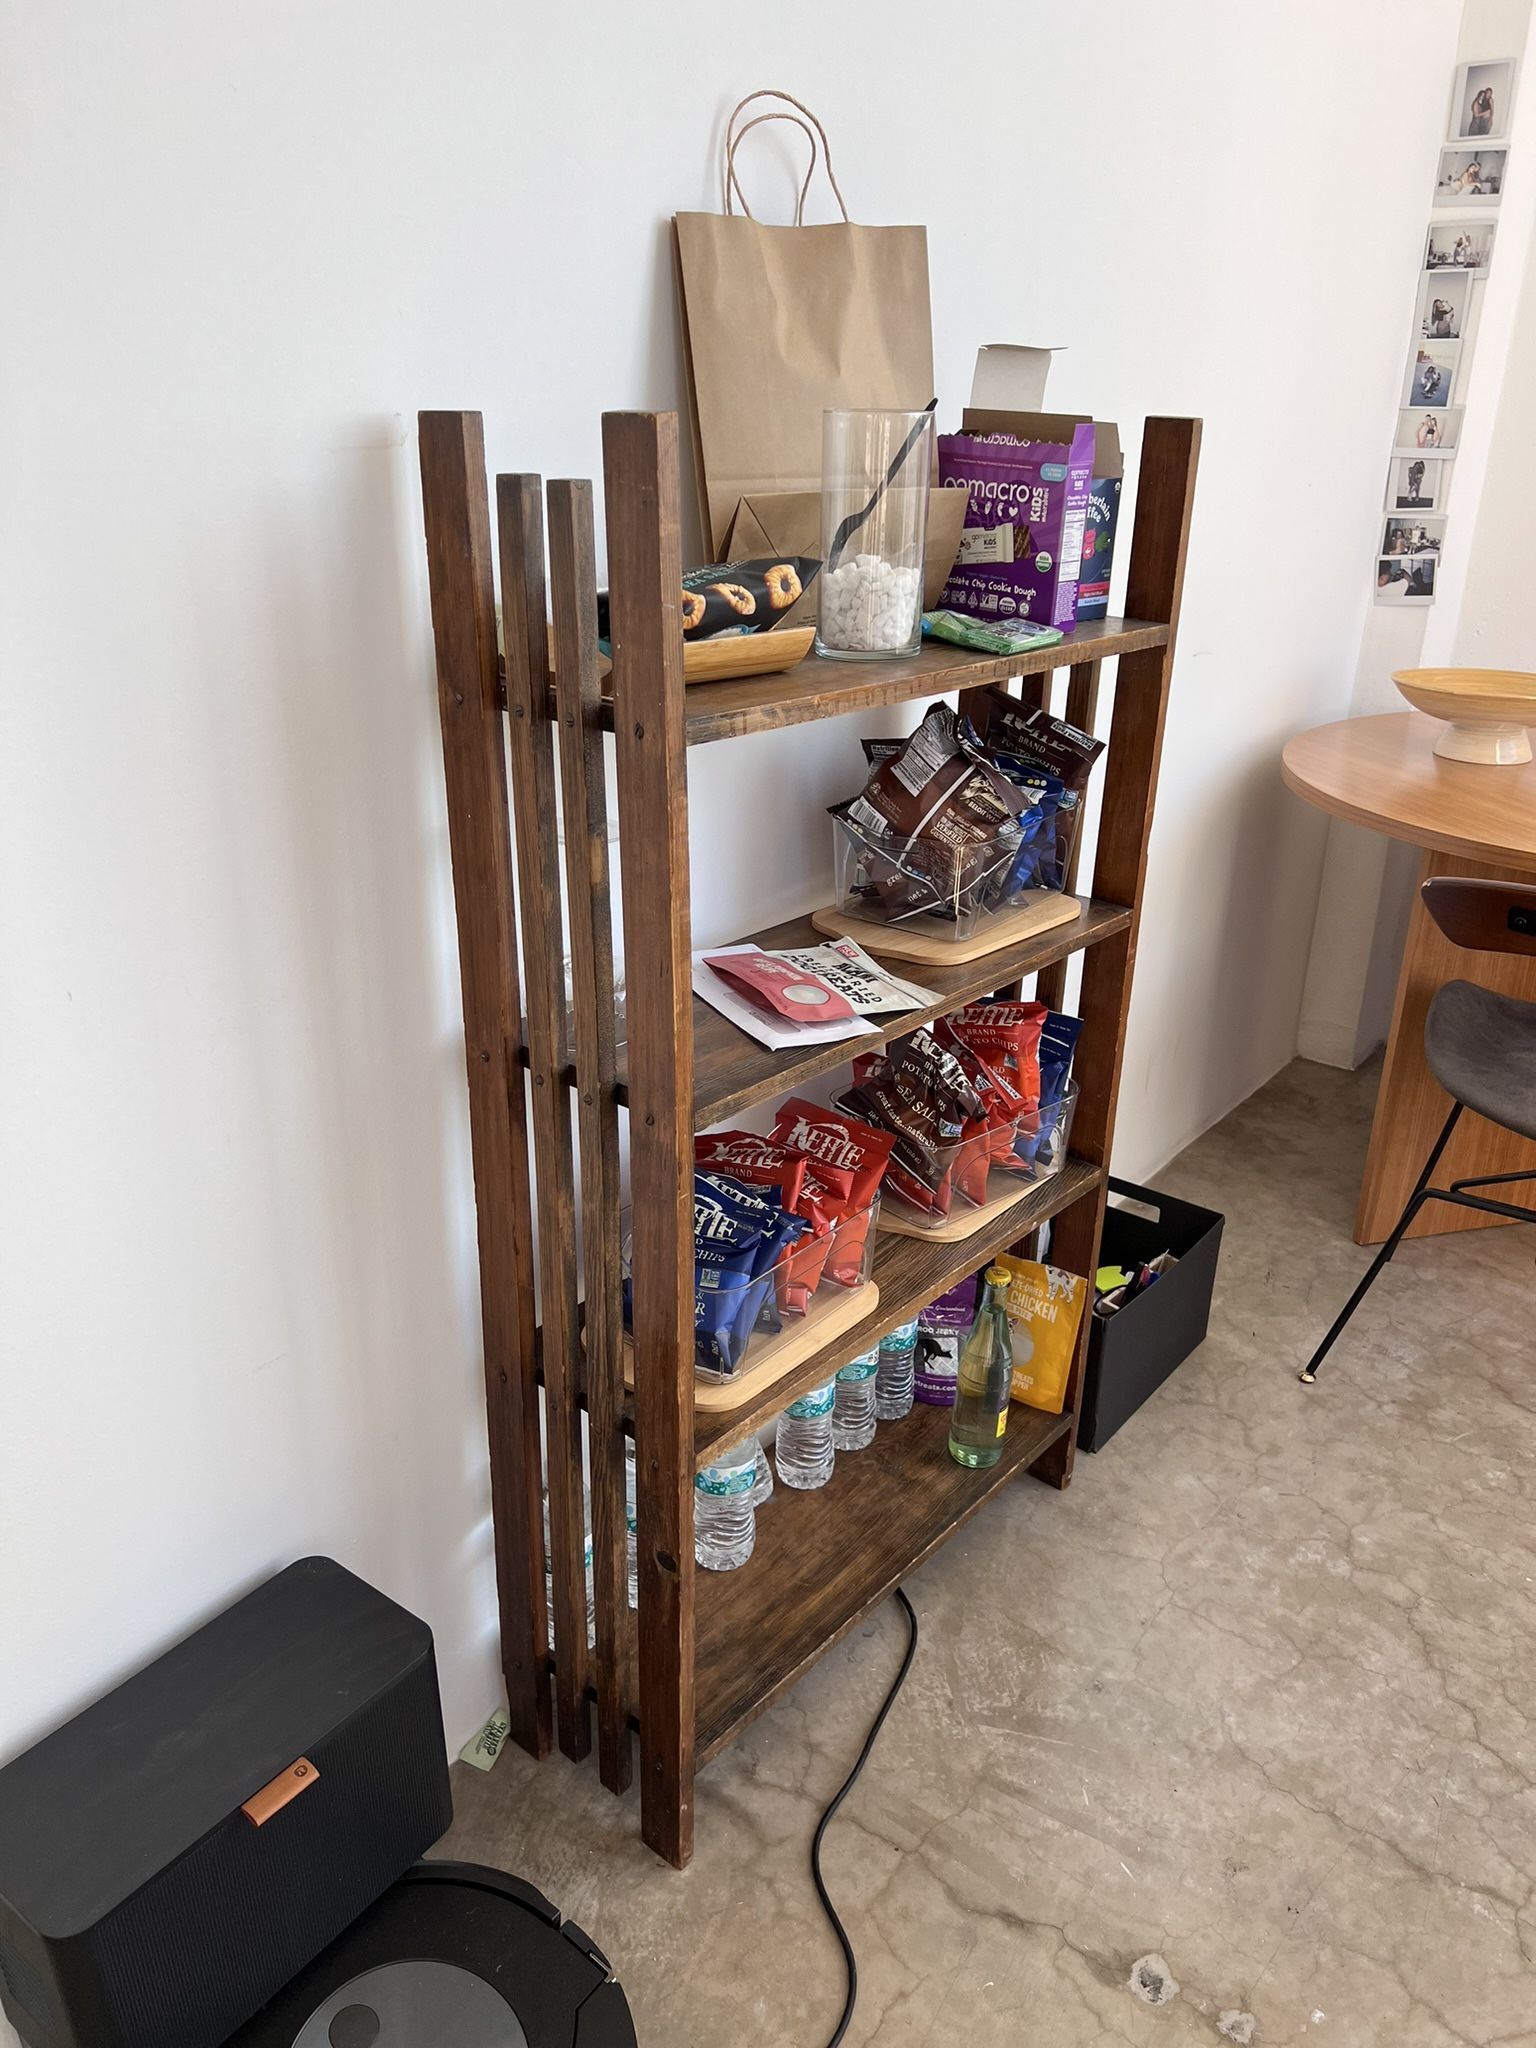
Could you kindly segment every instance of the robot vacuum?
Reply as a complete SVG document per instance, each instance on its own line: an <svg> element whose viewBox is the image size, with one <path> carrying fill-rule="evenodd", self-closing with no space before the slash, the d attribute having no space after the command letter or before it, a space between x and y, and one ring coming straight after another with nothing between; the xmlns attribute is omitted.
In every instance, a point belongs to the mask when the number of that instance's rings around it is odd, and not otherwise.
<svg viewBox="0 0 1536 2048"><path fill-rule="evenodd" d="M638 2048L627 2002L604 1956L586 1934L523 1880L486 1868L447 1861L421 1863L399 1880L228 2041L227 2048Z"/></svg>

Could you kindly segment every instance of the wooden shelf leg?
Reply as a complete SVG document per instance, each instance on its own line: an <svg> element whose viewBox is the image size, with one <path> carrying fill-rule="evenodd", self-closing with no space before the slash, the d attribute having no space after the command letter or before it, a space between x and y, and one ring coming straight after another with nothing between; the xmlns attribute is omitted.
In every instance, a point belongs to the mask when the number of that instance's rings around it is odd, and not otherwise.
<svg viewBox="0 0 1536 2048"><path fill-rule="evenodd" d="M502 1658L513 1738L531 1755L544 1756L552 1740L543 1559L535 1301L515 907L483 435L479 414L435 412L420 415L420 457L462 988L481 1291L491 1486Z"/></svg>
<svg viewBox="0 0 1536 2048"><path fill-rule="evenodd" d="M1071 1138L1073 1151L1107 1169L1111 1156L1146 868L1174 651L1200 438L1199 421L1150 418L1145 422L1127 596L1128 615L1171 623L1167 646L1121 657L1116 680L1092 893L1132 908L1130 931L1085 954L1079 1008L1084 1023L1073 1068L1081 1090ZM1102 1181L1095 1193L1061 1214L1053 1231L1053 1256L1065 1267L1090 1276L1096 1271L1106 1191ZM1036 1476L1060 1488L1069 1483L1076 1450L1076 1426L1034 1467ZM1078 1409L1091 1319L1085 1315L1071 1369L1067 1401Z"/></svg>
<svg viewBox="0 0 1536 2048"><path fill-rule="evenodd" d="M642 1831L647 1844L680 1869L692 1858L695 1760L693 1480L692 995L677 432L676 415L606 414L603 425L625 961L633 1241L631 1260L638 1490L639 1666Z"/></svg>

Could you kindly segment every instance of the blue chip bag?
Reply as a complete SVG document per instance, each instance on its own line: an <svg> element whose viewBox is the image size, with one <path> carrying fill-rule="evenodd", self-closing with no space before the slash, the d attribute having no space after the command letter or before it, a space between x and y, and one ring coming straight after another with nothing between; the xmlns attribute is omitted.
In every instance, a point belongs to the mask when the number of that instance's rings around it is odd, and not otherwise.
<svg viewBox="0 0 1536 2048"><path fill-rule="evenodd" d="M770 1327L778 1327L776 1310L767 1308L774 1298L775 1271L787 1249L808 1226L803 1219L787 1214L777 1203L728 1176L696 1172L694 1179L695 1303L696 1366L712 1375L731 1374L738 1370L751 1335L765 1312L774 1317Z"/></svg>
<svg viewBox="0 0 1536 2048"><path fill-rule="evenodd" d="M1066 1090L1076 1046L1082 1029L1082 1018L1050 1011L1042 1027L1039 1051L1042 1105L1059 1103Z"/></svg>
<svg viewBox="0 0 1536 2048"><path fill-rule="evenodd" d="M694 1174L695 1364L704 1371L729 1374L736 1371L743 1345L741 1317L757 1265L770 1238L769 1226L776 1211L745 1188L719 1176Z"/></svg>

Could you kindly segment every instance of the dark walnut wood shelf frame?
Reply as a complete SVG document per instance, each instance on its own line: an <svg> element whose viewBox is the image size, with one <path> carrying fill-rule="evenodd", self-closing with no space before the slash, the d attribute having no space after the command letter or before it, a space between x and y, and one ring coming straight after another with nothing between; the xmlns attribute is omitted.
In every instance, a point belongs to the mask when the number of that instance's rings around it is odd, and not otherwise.
<svg viewBox="0 0 1536 2048"><path fill-rule="evenodd" d="M1090 898L1075 922L966 966L921 970L940 1000L896 1029L1031 978L1041 999L1061 1003L1070 956L1082 955L1074 1156L964 1243L882 1236L876 1252L879 1307L832 1348L852 1356L1004 1245L1024 1243L1051 1217L1055 1261L1091 1274L1097 1254L1198 454L1199 422L1149 418L1143 438L1127 591L1129 617L1085 626L1063 645L1003 661L932 646L899 661L807 662L781 676L685 687L681 661L678 429L674 415L616 414L603 421L613 673L603 676L595 636L596 554L590 484L499 476L494 545L479 415L421 414L420 447L466 1039L502 1657L514 1738L531 1754L590 1752L611 1790L627 1787L638 1726L643 1838L679 1868L692 1854L695 1771L1020 1469L1060 1488L1071 1479L1086 1327L1060 1418L1015 1407L998 1467L971 1473L947 1458L945 1414L918 1407L809 1496L778 1489L748 1567L719 1577L694 1570L694 1470L841 1362L828 1351L735 1416L695 1415L692 1363L692 1135L842 1065L841 1048L769 1054L691 996L688 747L804 722L1017 679L1020 695L1092 726L1104 662L1116 663ZM627 974L626 1042L616 1042L605 749L614 748ZM624 1391L618 1233L620 1115L627 1112L632 1210L634 1396ZM626 1428L637 1442L639 1618L626 1603L624 1453ZM595 1644L587 1646L582 1494L584 1433L593 1529ZM548 1486L554 1629L547 1629L542 1492ZM812 940L803 918L758 935L765 943ZM507 656L497 658L494 565L498 552Z"/></svg>

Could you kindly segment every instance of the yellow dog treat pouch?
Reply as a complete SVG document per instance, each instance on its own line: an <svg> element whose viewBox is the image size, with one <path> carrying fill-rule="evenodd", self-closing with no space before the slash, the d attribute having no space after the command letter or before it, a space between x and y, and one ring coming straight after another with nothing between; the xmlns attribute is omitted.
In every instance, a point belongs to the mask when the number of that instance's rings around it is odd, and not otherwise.
<svg viewBox="0 0 1536 2048"><path fill-rule="evenodd" d="M1004 1254L994 1261L1009 1273L1007 1307L1013 1344L1012 1398L1052 1414L1062 1413L1075 1343L1086 1299L1086 1279L1054 1267Z"/></svg>

